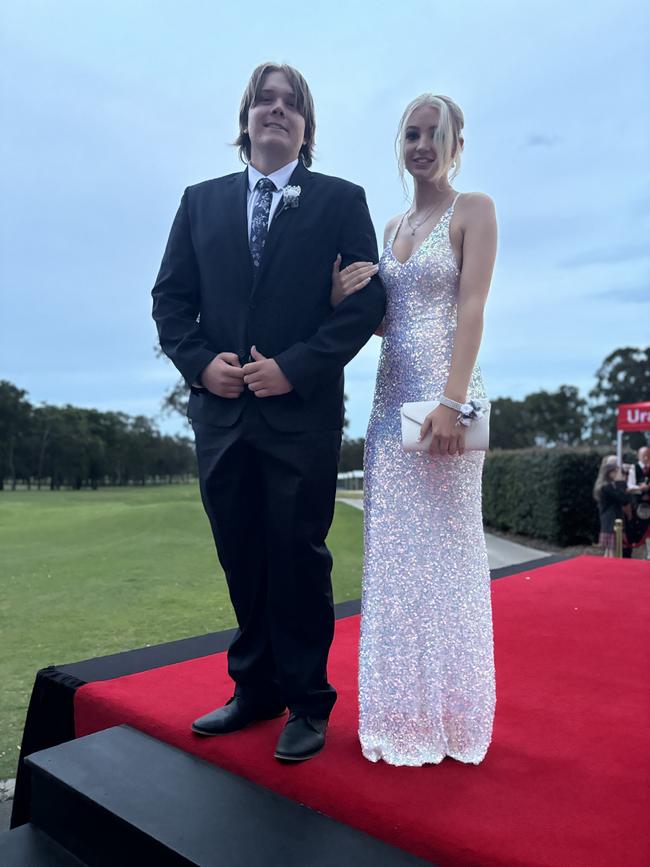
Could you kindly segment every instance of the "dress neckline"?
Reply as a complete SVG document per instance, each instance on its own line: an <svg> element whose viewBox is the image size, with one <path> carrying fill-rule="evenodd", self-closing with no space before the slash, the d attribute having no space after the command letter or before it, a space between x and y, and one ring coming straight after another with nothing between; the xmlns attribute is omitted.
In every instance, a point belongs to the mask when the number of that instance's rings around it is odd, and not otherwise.
<svg viewBox="0 0 650 867"><path fill-rule="evenodd" d="M394 260L401 266L406 266L420 251L436 231L448 214L454 210L457 200L461 194L458 193L450 205L440 217L428 235L422 241L411 253L403 263L393 252L393 244L406 215L406 211L403 215L396 229L393 233L387 245L387 249Z"/></svg>

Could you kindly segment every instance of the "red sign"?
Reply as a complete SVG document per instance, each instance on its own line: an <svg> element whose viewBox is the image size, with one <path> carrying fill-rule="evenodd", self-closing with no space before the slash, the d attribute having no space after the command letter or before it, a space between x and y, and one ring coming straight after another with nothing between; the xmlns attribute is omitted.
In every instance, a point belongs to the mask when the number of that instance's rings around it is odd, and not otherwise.
<svg viewBox="0 0 650 867"><path fill-rule="evenodd" d="M632 404L623 404L618 406L617 429L624 431L646 431L650 430L650 400Z"/></svg>

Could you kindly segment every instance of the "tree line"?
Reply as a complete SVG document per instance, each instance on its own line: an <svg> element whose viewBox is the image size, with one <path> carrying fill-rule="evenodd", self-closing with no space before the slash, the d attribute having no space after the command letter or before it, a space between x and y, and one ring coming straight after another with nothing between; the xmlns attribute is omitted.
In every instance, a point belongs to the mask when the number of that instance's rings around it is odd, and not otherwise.
<svg viewBox="0 0 650 867"><path fill-rule="evenodd" d="M27 392L4 380L0 380L0 490L8 486L15 489L18 484L39 488L45 486L55 490L65 486L77 489L107 485L126 485L187 480L195 475L195 459L193 447L188 438L161 434L152 421L144 416L132 417L120 412L107 412L70 406L59 407L50 405L33 406L28 399Z"/></svg>
<svg viewBox="0 0 650 867"><path fill-rule="evenodd" d="M63 486L75 488L133 484L190 479L195 473L195 458L191 441L187 437L162 435L150 418L69 406L31 405L25 391L6 381L0 381L0 487L22 485L57 489ZM595 375L596 383L585 399L573 385L562 385L555 391L537 391L521 399L497 398L492 400L491 425L491 449L518 449L532 447L614 446L616 434L616 408L618 404L650 400L650 348L617 348L605 358ZM350 438L345 431L341 454L340 471L363 468L364 438ZM187 387L181 379L163 399L163 410L185 414ZM645 443L645 434L629 434L625 445L634 450Z"/></svg>
<svg viewBox="0 0 650 867"><path fill-rule="evenodd" d="M595 374L595 383L586 398L581 397L577 388L570 385L563 385L555 392L539 391L528 395L522 399L498 398L492 402L491 423L491 448L516 449L537 446L549 447L566 446L610 446L615 445L617 410L619 404L650 400L650 347L642 348L626 347L616 349L605 358ZM631 449L645 444L645 435L641 433L630 433L626 442Z"/></svg>

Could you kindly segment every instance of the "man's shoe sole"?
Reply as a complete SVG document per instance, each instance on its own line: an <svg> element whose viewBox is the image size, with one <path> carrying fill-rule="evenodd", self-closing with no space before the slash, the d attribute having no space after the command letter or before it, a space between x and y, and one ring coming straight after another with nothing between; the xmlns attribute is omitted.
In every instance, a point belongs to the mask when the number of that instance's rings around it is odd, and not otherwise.
<svg viewBox="0 0 650 867"><path fill-rule="evenodd" d="M262 717L254 719L238 728L220 732L208 732L201 729L197 728L192 723L191 730L192 732L201 736L206 737L222 736L244 730L246 728L257 723L268 721L282 717L286 713L286 709L280 713L267 717Z"/></svg>
<svg viewBox="0 0 650 867"><path fill-rule="evenodd" d="M318 755L326 747L324 742L323 745L317 750L307 755L302 756L286 755L276 752L275 751L274 757L281 762L301 762L306 761Z"/></svg>

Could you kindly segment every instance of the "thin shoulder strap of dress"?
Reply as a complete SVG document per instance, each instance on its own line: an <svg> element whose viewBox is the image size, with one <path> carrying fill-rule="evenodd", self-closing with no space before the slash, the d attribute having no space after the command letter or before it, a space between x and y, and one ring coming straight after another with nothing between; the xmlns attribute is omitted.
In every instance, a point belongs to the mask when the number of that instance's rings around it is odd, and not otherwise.
<svg viewBox="0 0 650 867"><path fill-rule="evenodd" d="M457 193L449 209L451 213L452 214L453 214L456 204L462 193Z"/></svg>
<svg viewBox="0 0 650 867"><path fill-rule="evenodd" d="M397 225L395 229L389 238L387 243L391 245L394 241L399 231L406 216L406 211L402 216Z"/></svg>

